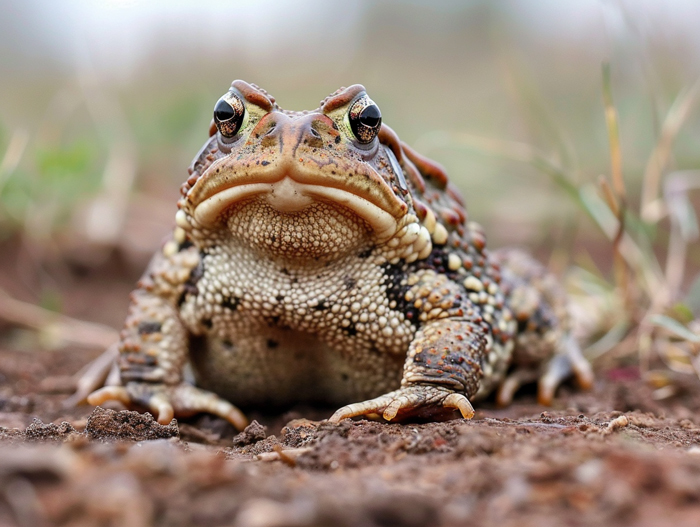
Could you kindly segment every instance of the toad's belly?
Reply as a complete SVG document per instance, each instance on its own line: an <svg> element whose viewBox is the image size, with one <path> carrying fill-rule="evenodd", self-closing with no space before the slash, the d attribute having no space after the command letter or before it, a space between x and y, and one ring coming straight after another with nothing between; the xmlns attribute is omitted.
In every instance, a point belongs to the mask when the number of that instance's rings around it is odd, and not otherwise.
<svg viewBox="0 0 700 527"><path fill-rule="evenodd" d="M405 356L378 351L372 346L353 347L341 341L336 347L323 342L317 336L288 329L274 328L264 334L227 339L210 336L194 339L191 346L191 358L197 386L211 391L240 406L267 404L284 406L298 402L312 402L338 405L375 397L399 387Z"/></svg>

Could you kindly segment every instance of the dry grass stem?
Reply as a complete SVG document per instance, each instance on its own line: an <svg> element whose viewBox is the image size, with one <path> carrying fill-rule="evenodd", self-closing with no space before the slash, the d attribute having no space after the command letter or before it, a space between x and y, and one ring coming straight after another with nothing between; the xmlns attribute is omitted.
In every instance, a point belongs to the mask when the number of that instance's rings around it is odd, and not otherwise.
<svg viewBox="0 0 700 527"><path fill-rule="evenodd" d="M14 131L4 155L0 164L0 192L4 185L19 164L29 142L30 136L27 130L19 129Z"/></svg>
<svg viewBox="0 0 700 527"><path fill-rule="evenodd" d="M605 63L603 67L603 99L605 110L606 126L607 124L611 163L611 177L614 191L620 203L624 203L626 199L626 191L622 171L622 158L619 137L619 121L616 108L613 103L609 64Z"/></svg>
<svg viewBox="0 0 700 527"><path fill-rule="evenodd" d="M626 190L622 173L622 157L619 136L619 128L617 111L613 102L610 75L610 69L608 64L603 65L603 97L610 152L612 189L610 198L613 203L611 210L617 219L618 225L613 241L615 278L618 287L624 299L629 313L633 310L634 303L632 289L632 283L624 257L621 253L620 247L625 231Z"/></svg>
<svg viewBox="0 0 700 527"><path fill-rule="evenodd" d="M599 175L598 182L601 192L601 196L604 200L612 212L616 217L619 217L620 210L615 196L612 189L607 181L603 175Z"/></svg>
<svg viewBox="0 0 700 527"><path fill-rule="evenodd" d="M673 143L681 128L689 116L700 95L700 78L689 88L680 92L673 103L663 123L660 136L650 157L645 169L642 190L640 214L645 221L654 221L655 213L653 204L659 196L662 176L670 158Z"/></svg>
<svg viewBox="0 0 700 527"><path fill-rule="evenodd" d="M670 226L670 233L665 273L666 280L671 301L680 297L687 260L688 244L697 241L699 233L698 221L688 195L690 191L700 187L700 171L687 171L673 173L667 176L663 194L669 216Z"/></svg>
<svg viewBox="0 0 700 527"><path fill-rule="evenodd" d="M103 325L75 319L14 298L0 288L0 319L12 324L30 328L49 334L53 340L62 343L69 343L89 347L108 347L118 339L118 331Z"/></svg>

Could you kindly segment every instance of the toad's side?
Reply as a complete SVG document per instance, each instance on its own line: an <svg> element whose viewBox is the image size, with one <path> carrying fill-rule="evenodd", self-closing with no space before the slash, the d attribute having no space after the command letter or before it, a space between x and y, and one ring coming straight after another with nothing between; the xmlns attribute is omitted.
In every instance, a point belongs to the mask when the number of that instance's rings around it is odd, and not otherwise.
<svg viewBox="0 0 700 527"><path fill-rule="evenodd" d="M381 112L359 84L335 92L311 112L282 111L269 94L240 80L217 103L209 140L196 157L182 191L174 233L153 260L132 296L130 311L119 344L119 386L105 386L87 398L92 405L113 399L150 409L163 424L175 416L209 411L242 428L247 421L237 407L319 401L343 406L331 417L333 421L360 415L382 415L385 419L458 410L467 418L474 415L470 401L497 389L499 402L507 404L520 384L540 378L540 400L549 402L558 384L573 371L583 386L592 384L591 371L569 334L566 298L555 282L534 260L519 251L488 252L481 227L467 220L462 200L440 167L408 148L381 120ZM183 371L191 363L196 385L186 382Z"/></svg>

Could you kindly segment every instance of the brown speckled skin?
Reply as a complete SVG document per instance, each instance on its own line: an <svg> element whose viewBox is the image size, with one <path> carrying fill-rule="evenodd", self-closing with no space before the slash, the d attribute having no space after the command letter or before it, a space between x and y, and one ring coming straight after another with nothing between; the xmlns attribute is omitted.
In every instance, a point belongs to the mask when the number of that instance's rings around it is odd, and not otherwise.
<svg viewBox="0 0 700 527"><path fill-rule="evenodd" d="M311 112L282 111L268 93L238 80L230 90L246 107L246 119L236 137L226 140L213 124L209 140L195 159L182 192L174 235L154 258L131 298L131 307L119 345L122 388L106 388L90 397L93 404L112 398L143 405L167 421L169 406L177 416L205 410L222 416L241 427L245 420L228 402L247 407L318 401L340 405L354 402L335 413L333 420L359 415L383 414L386 419L456 407L470 418L469 399L484 396L502 384L509 371L544 373L551 356L571 353L565 297L552 277L528 256L515 250L490 254L480 225L468 221L462 200L440 166L414 152L385 125L370 145L359 144L346 117L353 102L366 96L362 85L336 91ZM184 382L183 371L187 362L192 364L197 388ZM576 372L585 385L588 373L574 360Z"/></svg>

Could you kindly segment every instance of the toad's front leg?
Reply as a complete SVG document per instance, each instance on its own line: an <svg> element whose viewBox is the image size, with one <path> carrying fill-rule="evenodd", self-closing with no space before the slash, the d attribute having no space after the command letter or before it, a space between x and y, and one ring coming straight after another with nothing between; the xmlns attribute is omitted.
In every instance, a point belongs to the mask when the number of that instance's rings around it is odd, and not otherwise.
<svg viewBox="0 0 700 527"><path fill-rule="evenodd" d="M475 413L468 399L477 392L482 372L482 365L486 340L483 328L466 320L451 320L445 319L429 323L423 330L419 331L411 345L405 365L400 389L370 400L351 404L337 410L329 420L336 423L343 419L363 415L378 414L388 421L414 415L429 415L457 408L465 419L471 419Z"/></svg>
<svg viewBox="0 0 700 527"><path fill-rule="evenodd" d="M106 386L90 394L87 399L90 404L98 405L110 400L117 400L128 406L139 406L150 410L161 424L168 424L173 417L190 415L201 412L211 413L226 419L240 430L248 424L246 418L235 406L214 394L191 385L183 380L183 370L188 360L190 335L180 319L177 307L179 298L193 288L193 279L200 271L200 256L193 246L169 255L159 254L152 261L147 272L132 295L129 313L120 339L118 363L122 386Z"/></svg>
<svg viewBox="0 0 700 527"><path fill-rule="evenodd" d="M423 298L419 304L423 312L424 325L416 334L409 348L400 389L396 390L373 399L348 405L336 411L330 419L331 423L355 416L378 414L388 420L417 415L429 415L457 409L467 419L473 417L474 411L468 399L478 392L483 373L491 374L493 367L489 361L497 355L492 353L493 339L489 327L480 316L478 307L471 303L457 284L452 283L441 276L426 274L409 295L414 298Z"/></svg>

